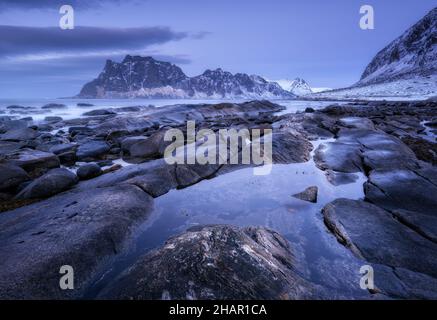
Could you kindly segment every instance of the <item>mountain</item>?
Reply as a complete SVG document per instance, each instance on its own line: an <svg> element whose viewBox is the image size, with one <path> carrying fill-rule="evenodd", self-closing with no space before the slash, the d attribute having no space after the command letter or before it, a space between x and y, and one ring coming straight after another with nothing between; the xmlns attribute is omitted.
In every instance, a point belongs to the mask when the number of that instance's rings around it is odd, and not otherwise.
<svg viewBox="0 0 437 320"><path fill-rule="evenodd" d="M288 91L299 96L301 96L313 93L312 89L311 88L306 81L300 78L295 78L291 83L288 89Z"/></svg>
<svg viewBox="0 0 437 320"><path fill-rule="evenodd" d="M213 70L206 70L203 74L193 77L189 77L177 66L168 62L158 61L151 57L132 56L127 55L120 64L107 59L104 69L96 79L84 85L78 97L83 98L133 98L137 97L154 98L171 98L230 99L268 99L295 98L293 94L284 90L276 83L269 82L259 76L240 73L234 74L219 69Z"/></svg>
<svg viewBox="0 0 437 320"><path fill-rule="evenodd" d="M437 8L433 8L428 14L399 37L378 53L366 68L359 82L360 85L373 83L377 83L409 78L413 76L428 76L437 73Z"/></svg>
<svg viewBox="0 0 437 320"><path fill-rule="evenodd" d="M352 99L380 99L384 98L403 99L425 99L437 95L437 8L434 9L378 53L367 66L360 79L356 84L348 88L339 89L311 95L313 97L331 99L341 98Z"/></svg>

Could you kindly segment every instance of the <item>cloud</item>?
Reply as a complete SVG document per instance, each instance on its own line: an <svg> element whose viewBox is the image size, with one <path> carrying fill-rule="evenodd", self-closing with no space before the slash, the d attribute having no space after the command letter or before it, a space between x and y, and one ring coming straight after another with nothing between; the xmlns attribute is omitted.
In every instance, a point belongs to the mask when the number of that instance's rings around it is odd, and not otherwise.
<svg viewBox="0 0 437 320"><path fill-rule="evenodd" d="M72 5L76 9L85 9L98 8L107 5L114 4L118 4L122 2L122 0L63 0L4 0L0 0L0 12L9 10L14 9L48 9L59 10L60 6L67 4Z"/></svg>
<svg viewBox="0 0 437 320"><path fill-rule="evenodd" d="M150 46L186 38L190 35L184 32L176 32L167 27L110 28L91 27L79 26L72 30L62 30L57 27L48 27L44 28L34 27L8 26L0 25L0 57L15 58L22 58L30 60L51 59L59 57L82 56L118 55L138 50L144 49Z"/></svg>

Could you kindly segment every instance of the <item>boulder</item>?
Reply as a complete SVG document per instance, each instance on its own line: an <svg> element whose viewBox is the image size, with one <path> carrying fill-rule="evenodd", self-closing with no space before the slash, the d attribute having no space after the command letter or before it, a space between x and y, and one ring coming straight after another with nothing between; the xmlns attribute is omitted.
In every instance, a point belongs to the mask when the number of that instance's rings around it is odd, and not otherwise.
<svg viewBox="0 0 437 320"><path fill-rule="evenodd" d="M30 179L26 171L19 167L14 165L0 164L0 191L6 191L4 192L12 191L22 183Z"/></svg>
<svg viewBox="0 0 437 320"><path fill-rule="evenodd" d="M433 168L426 171L420 170L413 171L407 170L375 170L370 173L368 182L365 183L365 195L367 200L387 210L391 211L397 209L402 209L415 212L419 212L436 216L437 200L437 184L432 181L437 179L437 169Z"/></svg>
<svg viewBox="0 0 437 320"><path fill-rule="evenodd" d="M68 189L74 185L78 182L77 176L72 172L64 168L57 168L51 170L45 174L35 180L25 187L15 198L18 199L32 199L37 198L37 199L49 197L64 191Z"/></svg>
<svg viewBox="0 0 437 320"><path fill-rule="evenodd" d="M318 187L316 186L313 186L306 188L304 191L293 195L293 197L294 197L301 200L314 203L317 203Z"/></svg>
<svg viewBox="0 0 437 320"><path fill-rule="evenodd" d="M77 192L69 192L11 211L0 214L0 262L0 299L64 299L81 297L92 281L107 263L124 248L127 239L135 227L149 216L152 208L152 198L135 186L128 185ZM71 266L74 271L74 290L60 290L60 268L65 265Z"/></svg>
<svg viewBox="0 0 437 320"><path fill-rule="evenodd" d="M301 277L293 268L295 261L289 244L281 235L268 229L251 227L242 229L231 226L219 225L215 226L200 226L189 229L184 233L167 241L164 246L143 256L131 267L124 272L99 294L98 298L103 299L224 299L301 299L313 296L317 286L310 283Z"/></svg>
<svg viewBox="0 0 437 320"><path fill-rule="evenodd" d="M36 170L43 169L49 169L59 167L60 163L56 155L52 153L36 150L25 148L9 154L6 157L6 161L11 164L18 166L22 168L28 172L32 172Z"/></svg>
<svg viewBox="0 0 437 320"><path fill-rule="evenodd" d="M80 166L76 172L79 179L84 180L94 178L102 174L102 170L100 166L98 164L94 163L91 163Z"/></svg>
<svg viewBox="0 0 437 320"><path fill-rule="evenodd" d="M25 127L27 128L21 128L8 130L7 132L1 135L0 136L0 140L7 141L17 141L17 142L30 140L34 139L38 136L38 132L36 130L29 128Z"/></svg>
<svg viewBox="0 0 437 320"><path fill-rule="evenodd" d="M316 166L322 170L330 170L345 173L351 173L362 172L364 171L361 157L362 155L359 144L353 144L337 142L326 142L328 143L323 143L315 150L314 159Z"/></svg>
<svg viewBox="0 0 437 320"><path fill-rule="evenodd" d="M112 115L116 114L116 112L106 109L95 109L97 110L93 110L83 113L83 116L97 116Z"/></svg>
<svg viewBox="0 0 437 320"><path fill-rule="evenodd" d="M77 156L79 160L89 159L93 159L98 158L103 155L107 153L110 149L109 145L104 141L89 141L79 146L77 150Z"/></svg>
<svg viewBox="0 0 437 320"><path fill-rule="evenodd" d="M57 155L67 152L71 151L77 148L77 145L72 143L63 143L59 144L56 144L49 148L49 151Z"/></svg>
<svg viewBox="0 0 437 320"><path fill-rule="evenodd" d="M356 255L365 259L369 262L408 269L417 272L426 274L433 277L437 277L437 244L427 239L395 219L392 214L370 203L360 200L338 199L326 205L322 211L325 223L341 243L352 250Z"/></svg>
<svg viewBox="0 0 437 320"><path fill-rule="evenodd" d="M47 104L41 107L41 109L63 109L68 107L64 104L54 103L50 103L48 104Z"/></svg>

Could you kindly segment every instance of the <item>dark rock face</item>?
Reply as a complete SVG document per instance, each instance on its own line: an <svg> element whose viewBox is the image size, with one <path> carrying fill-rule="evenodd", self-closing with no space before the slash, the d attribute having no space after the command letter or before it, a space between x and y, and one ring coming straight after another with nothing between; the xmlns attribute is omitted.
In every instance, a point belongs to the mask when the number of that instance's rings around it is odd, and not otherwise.
<svg viewBox="0 0 437 320"><path fill-rule="evenodd" d="M337 172L348 173L352 173L359 172L363 171L360 146L357 144L349 144L338 142L331 142L327 143L321 144L315 152L314 160L319 168L323 170L331 169Z"/></svg>
<svg viewBox="0 0 437 320"><path fill-rule="evenodd" d="M0 139L6 141L23 141L35 139L38 135L37 131L27 127L25 128L21 128L8 130L7 132L1 135L0 134Z"/></svg>
<svg viewBox="0 0 437 320"><path fill-rule="evenodd" d="M189 229L186 233L168 240L163 247L142 257L135 265L124 273L100 294L99 298L110 299L297 299L311 296L316 286L306 281L293 271L294 258L288 243L283 237L273 231L262 228L247 228L241 229L229 226L202 226Z"/></svg>
<svg viewBox="0 0 437 320"><path fill-rule="evenodd" d="M90 141L80 145L77 151L77 156L79 160L90 159L94 159L108 152L109 152L110 148L108 144L106 142L102 141Z"/></svg>
<svg viewBox="0 0 437 320"><path fill-rule="evenodd" d="M416 172L407 170L375 170L370 173L369 180L365 185L365 189L366 199L375 204L387 210L394 210L398 208L406 210L436 215L437 201L436 195L437 193L437 185L429 179L437 176L437 170L434 168L427 171L417 170Z"/></svg>
<svg viewBox="0 0 437 320"><path fill-rule="evenodd" d="M41 107L43 109L62 109L67 108L67 106L63 104L52 103L48 103L50 104L47 104Z"/></svg>
<svg viewBox="0 0 437 320"><path fill-rule="evenodd" d="M398 221L388 212L372 204L360 200L338 199L326 206L323 210L324 220L329 229L333 232L340 242L347 246L357 255L364 258L370 262L391 266L400 267L417 272L426 274L433 277L437 277L437 244L423 237Z"/></svg>
<svg viewBox="0 0 437 320"><path fill-rule="evenodd" d="M359 84L375 83L399 79L400 78L411 78L416 75L423 76L434 74L437 70L437 54L436 47L437 27L437 8L434 8L423 18L399 37L378 53L376 56L366 68L360 80Z"/></svg>
<svg viewBox="0 0 437 320"><path fill-rule="evenodd" d="M318 187L316 186L311 186L313 187L309 187L302 192L293 195L293 197L294 197L301 200L314 203L317 203Z"/></svg>
<svg viewBox="0 0 437 320"><path fill-rule="evenodd" d="M22 168L28 172L31 172L40 169L47 169L59 167L60 163L58 158L52 153L29 149L25 148L26 149L21 149L11 154L7 155L6 159L8 163L18 166Z"/></svg>
<svg viewBox="0 0 437 320"><path fill-rule="evenodd" d="M86 84L80 92L79 97L91 98L132 97L177 98L249 98L292 98L296 96L282 89L278 84L269 82L258 76L251 76L239 73L234 75L219 69L206 71L201 75L191 78L185 75L180 68L167 62L158 61L150 57L131 56L127 55L122 62L118 63L108 60L102 73L94 80Z"/></svg>
<svg viewBox="0 0 437 320"><path fill-rule="evenodd" d="M77 175L81 180L85 180L89 179L94 178L102 174L102 170L100 166L94 163L89 163L91 164L86 164L79 167L77 171Z"/></svg>
<svg viewBox="0 0 437 320"><path fill-rule="evenodd" d="M11 191L22 183L30 179L26 171L21 168L17 166L4 164L0 164L0 191Z"/></svg>
<svg viewBox="0 0 437 320"><path fill-rule="evenodd" d="M24 199L41 198L45 198L59 193L64 191L68 189L78 182L78 178L75 174L68 170L63 168L57 168L51 170L47 173L33 181L20 192L16 197L16 199Z"/></svg>
<svg viewBox="0 0 437 320"><path fill-rule="evenodd" d="M96 116L113 115L117 113L115 112L110 110L104 109L97 109L95 110L94 110L87 112L84 113L83 116Z"/></svg>
<svg viewBox="0 0 437 320"><path fill-rule="evenodd" d="M79 297L89 282L93 278L100 267L123 248L125 240L135 226L149 215L152 206L151 197L135 186L118 186L81 192L70 192L12 211L0 214L0 254L2 258L0 262L0 298L5 299L61 299ZM59 268L64 265L73 266L75 274L75 290L61 290L59 286Z"/></svg>

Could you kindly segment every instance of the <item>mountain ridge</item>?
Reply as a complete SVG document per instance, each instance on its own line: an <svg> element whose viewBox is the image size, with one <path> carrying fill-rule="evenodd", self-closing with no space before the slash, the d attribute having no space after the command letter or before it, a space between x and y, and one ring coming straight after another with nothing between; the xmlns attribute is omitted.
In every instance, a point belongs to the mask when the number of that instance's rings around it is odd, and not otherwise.
<svg viewBox="0 0 437 320"><path fill-rule="evenodd" d="M85 84L77 97L84 98L133 98L137 97L164 98L189 98L212 99L235 98L268 99L295 98L295 95L282 89L277 83L272 83L259 76L240 73L233 74L218 68L214 70L209 69L199 75L192 77L187 76L180 67L170 63L156 60L152 57L132 56L128 55L119 63L111 60L107 60L104 68L97 78Z"/></svg>

